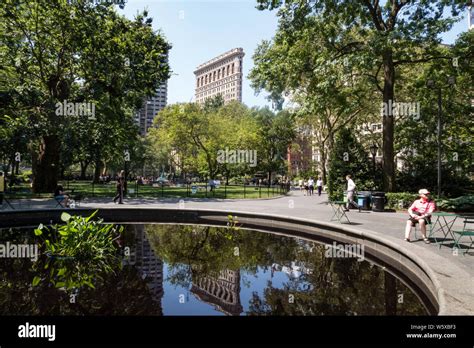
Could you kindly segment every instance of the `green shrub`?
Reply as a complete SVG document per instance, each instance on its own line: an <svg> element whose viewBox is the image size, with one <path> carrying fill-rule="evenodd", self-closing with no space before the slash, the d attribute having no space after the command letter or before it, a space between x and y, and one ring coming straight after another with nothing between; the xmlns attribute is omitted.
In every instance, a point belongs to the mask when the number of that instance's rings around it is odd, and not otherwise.
<svg viewBox="0 0 474 348"><path fill-rule="evenodd" d="M446 211L472 212L474 212L474 195L468 195L466 196L461 196L456 198L448 199L442 199L437 202L438 209Z"/></svg>
<svg viewBox="0 0 474 348"><path fill-rule="evenodd" d="M101 279L101 274L112 272L119 259L117 255L118 250L113 241L119 238L123 228L110 224L104 224L102 219L92 220L98 211L95 211L92 215L86 218L79 216L72 216L67 213L63 212L61 218L66 224L53 226L49 228L41 224L38 228L34 230L35 235L43 239L42 249L47 257L38 260L36 265L37 270L47 270L49 274L45 276L36 276L33 281L33 286L37 285L43 280L47 280L56 287L69 289L78 288L84 285L94 288L93 282L97 279Z"/></svg>
<svg viewBox="0 0 474 348"><path fill-rule="evenodd" d="M468 195L466 196L462 196L460 197L447 199L447 198L436 200L437 210L447 211L474 212L474 195ZM399 210L403 209L407 209L411 204L411 203L419 197L418 194L406 192L394 193L388 192L390 193L386 193L387 201L386 208Z"/></svg>
<svg viewBox="0 0 474 348"><path fill-rule="evenodd" d="M387 194L386 192L387 201L386 208L390 209L394 209L398 210L407 209L413 202L415 200L419 197L419 195L415 193L405 192L388 192Z"/></svg>

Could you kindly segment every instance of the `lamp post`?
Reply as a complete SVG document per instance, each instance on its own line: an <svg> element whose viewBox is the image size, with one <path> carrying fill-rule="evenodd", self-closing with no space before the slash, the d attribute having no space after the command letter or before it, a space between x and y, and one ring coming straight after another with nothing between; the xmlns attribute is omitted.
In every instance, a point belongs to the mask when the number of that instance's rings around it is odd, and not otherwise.
<svg viewBox="0 0 474 348"><path fill-rule="evenodd" d="M374 187L374 191L376 188L376 160L376 156L378 147L377 146L374 142L370 147L370 153L372 154L373 166L373 171Z"/></svg>
<svg viewBox="0 0 474 348"><path fill-rule="evenodd" d="M441 195L441 176L442 178L441 169L442 145L441 141L442 127L442 86L438 84L432 80L428 80L427 83L428 88L437 90L438 103L437 134L437 191L438 199ZM455 83L455 77L449 76L447 80L448 86L453 86Z"/></svg>

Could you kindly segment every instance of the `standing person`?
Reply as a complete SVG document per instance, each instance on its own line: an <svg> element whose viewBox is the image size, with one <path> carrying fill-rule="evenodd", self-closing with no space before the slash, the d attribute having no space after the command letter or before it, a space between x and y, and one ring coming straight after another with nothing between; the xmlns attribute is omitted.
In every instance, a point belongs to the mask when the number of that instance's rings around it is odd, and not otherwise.
<svg viewBox="0 0 474 348"><path fill-rule="evenodd" d="M411 227L413 227L418 223L420 224L420 228L423 239L425 243L429 244L430 242L426 235L426 225L431 223L431 216L432 212L436 209L436 205L434 201L429 197L430 193L427 189L420 189L419 192L420 199L414 201L412 205L408 209L409 218L406 225L405 234L405 241L410 242Z"/></svg>
<svg viewBox="0 0 474 348"><path fill-rule="evenodd" d="M318 194L318 196L321 196L322 189L323 183L321 177L319 177L316 183Z"/></svg>
<svg viewBox="0 0 474 348"><path fill-rule="evenodd" d="M304 189L304 196L307 196L308 195L308 191L309 189L308 183L306 179L305 178L303 183Z"/></svg>
<svg viewBox="0 0 474 348"><path fill-rule="evenodd" d="M300 191L303 191L304 188L303 183L303 179L299 179L299 183Z"/></svg>
<svg viewBox="0 0 474 348"><path fill-rule="evenodd" d="M308 179L309 195L312 196L314 192L314 181L312 177L310 177L309 181Z"/></svg>
<svg viewBox="0 0 474 348"><path fill-rule="evenodd" d="M115 204L118 199L119 201L118 205L119 204L123 204L123 198L125 183L125 172L123 169L118 176L116 185L117 193L115 197L114 198L114 202Z"/></svg>
<svg viewBox="0 0 474 348"><path fill-rule="evenodd" d="M353 199L356 188L356 184L354 182L351 177L351 175L347 175L346 178L348 184L347 189L347 203L345 211L349 211L350 204L358 208L359 212L361 212L361 208Z"/></svg>

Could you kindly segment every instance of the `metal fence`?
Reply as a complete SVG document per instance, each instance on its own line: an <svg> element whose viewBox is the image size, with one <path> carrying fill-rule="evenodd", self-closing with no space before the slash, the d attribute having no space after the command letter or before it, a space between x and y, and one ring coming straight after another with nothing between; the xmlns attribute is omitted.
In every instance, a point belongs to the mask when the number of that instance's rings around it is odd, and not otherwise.
<svg viewBox="0 0 474 348"><path fill-rule="evenodd" d="M286 194L290 190L290 186L285 184L275 185L228 185L224 184L211 186L207 183L200 183L169 185L162 183L158 183L148 185L144 184L139 184L135 181L128 181L126 187L124 196L129 198L150 197L172 197L195 198L221 198L225 199L230 198L240 199L251 198L267 198ZM63 181L59 183L63 186L64 190L73 195L79 195L83 197L114 197L116 194L116 184L113 180L109 183L97 183L82 181ZM5 192L5 196L14 199L41 198L52 198L53 194L43 193L39 194L33 193L29 187L21 187L20 186L10 188Z"/></svg>

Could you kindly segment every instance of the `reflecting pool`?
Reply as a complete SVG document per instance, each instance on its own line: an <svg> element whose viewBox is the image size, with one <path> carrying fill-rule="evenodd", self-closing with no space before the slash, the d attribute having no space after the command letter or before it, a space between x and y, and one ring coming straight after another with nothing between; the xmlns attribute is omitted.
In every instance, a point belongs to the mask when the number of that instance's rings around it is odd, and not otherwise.
<svg viewBox="0 0 474 348"><path fill-rule="evenodd" d="M336 249L312 241L251 230L193 225L131 224L124 226L124 230L114 242L116 253L106 264L101 261L90 268L88 262L95 262L93 257L89 260L70 260L66 257L54 257L45 254L39 238L31 229L5 229L0 231L0 266L0 314L5 315L308 315L423 315L429 314L418 296L403 282L381 267L358 255L340 255L328 251ZM38 258L7 255L6 250L18 245L40 245ZM66 275L74 276L74 283L56 280Z"/></svg>

